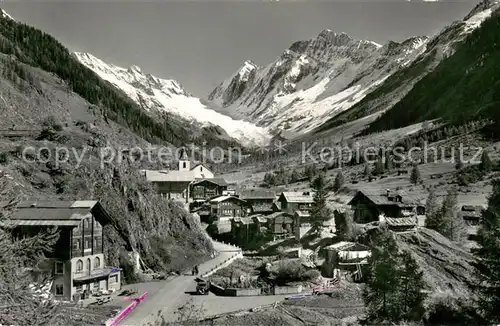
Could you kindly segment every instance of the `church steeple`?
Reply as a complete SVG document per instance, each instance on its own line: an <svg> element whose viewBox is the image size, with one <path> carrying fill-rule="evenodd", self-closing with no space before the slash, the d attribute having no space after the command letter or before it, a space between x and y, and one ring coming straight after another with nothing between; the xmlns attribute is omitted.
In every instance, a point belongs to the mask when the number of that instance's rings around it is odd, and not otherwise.
<svg viewBox="0 0 500 326"><path fill-rule="evenodd" d="M190 162L186 151L183 147L180 151L179 160L179 171L190 171Z"/></svg>

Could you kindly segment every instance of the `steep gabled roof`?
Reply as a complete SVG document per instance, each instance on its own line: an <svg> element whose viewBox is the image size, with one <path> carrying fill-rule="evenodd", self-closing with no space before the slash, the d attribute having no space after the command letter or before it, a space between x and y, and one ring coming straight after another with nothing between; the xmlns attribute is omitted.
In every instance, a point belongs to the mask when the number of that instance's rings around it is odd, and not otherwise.
<svg viewBox="0 0 500 326"><path fill-rule="evenodd" d="M209 182L215 184L219 186L226 186L228 185L226 181L221 177L217 178L196 178L196 181L192 184L195 185L200 184L204 182Z"/></svg>
<svg viewBox="0 0 500 326"><path fill-rule="evenodd" d="M199 166L201 166L206 170L210 172L212 172L209 168L201 163L199 163L195 165L190 169L192 171L193 170Z"/></svg>
<svg viewBox="0 0 500 326"><path fill-rule="evenodd" d="M313 192L283 192L280 197L280 199L282 198L286 200L287 202L292 203L312 203L314 202L313 197Z"/></svg>
<svg viewBox="0 0 500 326"><path fill-rule="evenodd" d="M179 171L159 170L161 171L146 170L145 173L147 181L152 182L190 182L195 181L195 177L192 171Z"/></svg>
<svg viewBox="0 0 500 326"><path fill-rule="evenodd" d="M179 160L184 161L188 161L189 159L187 154L187 150L186 152L185 148L181 148L179 155Z"/></svg>
<svg viewBox="0 0 500 326"><path fill-rule="evenodd" d="M76 226L80 224L81 220L94 213L95 217L101 224L105 224L111 219L98 201L25 201L18 204L10 215L8 220L2 222L6 225L10 225L14 226L21 225L67 226ZM6 202L0 202L0 207L5 207L9 204Z"/></svg>
<svg viewBox="0 0 500 326"><path fill-rule="evenodd" d="M243 203L245 203L245 201L237 197L228 195L224 195L217 197L210 200L211 203L224 202L222 201L231 200L235 200L239 201Z"/></svg>
<svg viewBox="0 0 500 326"><path fill-rule="evenodd" d="M274 200L275 198L275 192L273 191L262 189L246 189L240 191L240 198L245 199L243 200L252 199L270 199Z"/></svg>
<svg viewBox="0 0 500 326"><path fill-rule="evenodd" d="M367 198L372 202L377 205L386 205L409 206L419 206L420 204L418 200L417 200L407 193L405 191L389 192L389 196L387 195L387 191L372 191L360 190L347 205L351 205L354 200L360 196L363 196ZM395 198L397 197L401 198L401 202L388 200L391 198Z"/></svg>

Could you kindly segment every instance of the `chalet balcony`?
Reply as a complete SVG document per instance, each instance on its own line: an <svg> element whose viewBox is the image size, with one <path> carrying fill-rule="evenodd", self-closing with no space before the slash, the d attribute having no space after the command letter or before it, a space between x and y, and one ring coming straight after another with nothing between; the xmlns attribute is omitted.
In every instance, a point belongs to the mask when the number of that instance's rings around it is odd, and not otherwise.
<svg viewBox="0 0 500 326"><path fill-rule="evenodd" d="M106 267L102 268L98 268L91 270L87 270L76 272L73 273L73 280L76 281L81 281L79 282L86 281L96 279L105 278L109 276L111 274L119 272L122 269L115 267Z"/></svg>

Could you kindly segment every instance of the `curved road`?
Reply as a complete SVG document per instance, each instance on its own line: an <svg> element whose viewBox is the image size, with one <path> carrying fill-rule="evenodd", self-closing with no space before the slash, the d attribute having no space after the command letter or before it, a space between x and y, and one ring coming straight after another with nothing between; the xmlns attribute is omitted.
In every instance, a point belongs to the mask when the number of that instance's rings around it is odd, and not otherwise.
<svg viewBox="0 0 500 326"><path fill-rule="evenodd" d="M140 326L155 322L158 318L159 311L166 321L175 321L176 317L174 313L181 306L187 303L191 295L185 292L193 291L196 286L193 276L181 275L168 281L144 283L136 286L140 292L136 295L140 295L145 291L150 292L143 302L139 304L135 310L119 323L120 326ZM199 266L200 275L207 272L227 259L239 252L239 248L213 241L214 248L220 255L200 265ZM198 301L201 296L197 296Z"/></svg>

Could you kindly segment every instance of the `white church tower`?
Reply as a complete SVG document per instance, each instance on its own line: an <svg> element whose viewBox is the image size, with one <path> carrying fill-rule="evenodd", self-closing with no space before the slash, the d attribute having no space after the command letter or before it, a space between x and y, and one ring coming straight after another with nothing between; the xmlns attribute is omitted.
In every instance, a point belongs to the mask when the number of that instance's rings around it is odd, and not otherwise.
<svg viewBox="0 0 500 326"><path fill-rule="evenodd" d="M179 161L179 171L190 171L190 162L185 149L183 147L180 152Z"/></svg>

